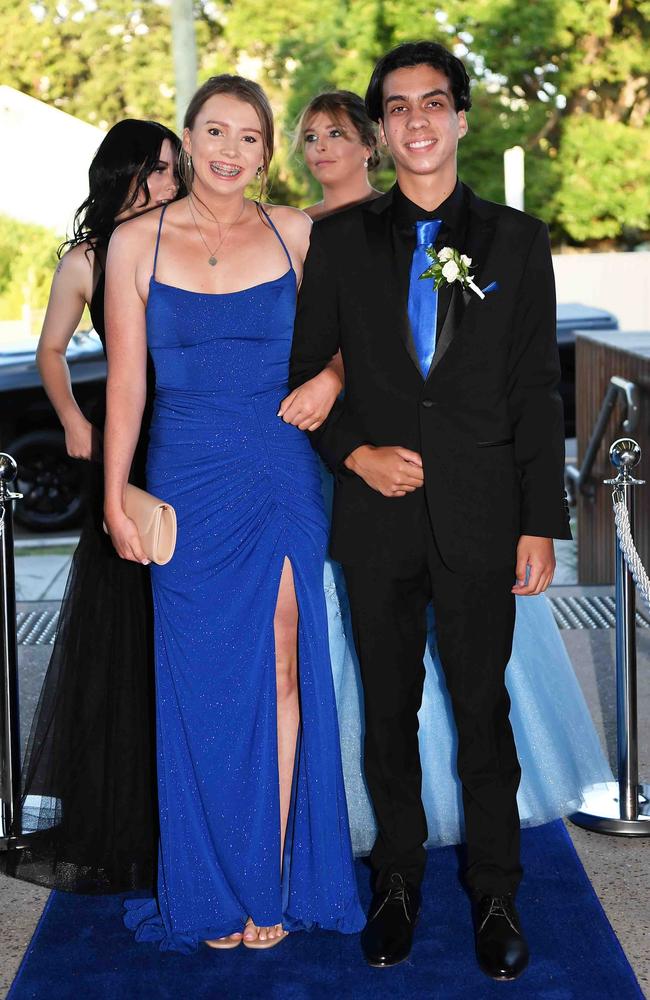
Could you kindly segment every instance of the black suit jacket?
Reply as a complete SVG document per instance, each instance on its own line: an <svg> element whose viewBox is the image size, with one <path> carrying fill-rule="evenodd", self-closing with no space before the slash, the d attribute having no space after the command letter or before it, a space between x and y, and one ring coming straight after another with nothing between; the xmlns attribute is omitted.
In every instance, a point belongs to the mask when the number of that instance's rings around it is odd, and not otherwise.
<svg viewBox="0 0 650 1000"><path fill-rule="evenodd" d="M464 244L456 248L471 257L473 278L480 289L497 280L499 288L482 299L455 284L427 379L422 378L413 350L404 294L396 274L391 246L392 192L315 223L299 296L290 370L291 388L317 374L340 347L345 369L345 393L311 440L336 477L331 544L332 557L346 564L395 562L412 544L425 499L430 524L443 559L451 570L473 572L512 565L519 534L570 539L567 504L563 487L564 439L562 404L556 388L559 379L553 271L547 229L542 222L516 210L482 200L464 186ZM361 444L405 446L423 455L425 487L401 498L386 498L344 467L345 457Z"/></svg>

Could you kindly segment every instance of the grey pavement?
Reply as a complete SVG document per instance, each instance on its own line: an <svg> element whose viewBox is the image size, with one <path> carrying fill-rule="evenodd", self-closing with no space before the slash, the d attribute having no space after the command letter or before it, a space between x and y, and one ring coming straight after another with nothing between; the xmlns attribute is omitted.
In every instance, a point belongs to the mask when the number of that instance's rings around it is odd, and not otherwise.
<svg viewBox="0 0 650 1000"><path fill-rule="evenodd" d="M46 550L38 554L32 554L32 549L22 551L19 547L16 551L16 600L21 601L38 601L51 600L58 601L62 599L69 570L72 552L53 554L49 554Z"/></svg>
<svg viewBox="0 0 650 1000"><path fill-rule="evenodd" d="M650 993L650 955L648 923L648 900L650 896L650 840L606 836L586 831L567 822L567 827L584 866L646 994ZM614 676L614 632L610 629L571 628L561 632L603 744L616 770L616 714ZM8 989L49 894L47 890L14 880L0 874L1 907L0 912L0 993ZM70 553L36 554L25 548L26 554L16 556L17 579L23 603L18 609L55 610L63 590ZM38 697L41 681L48 663L50 647L46 645L20 645L19 666L21 685L21 730L25 740ZM639 629L637 636L639 672L639 757L641 777L650 781L650 631ZM557 583L549 592L549 597L612 593L610 587L582 588L575 586L575 543L559 543L557 550L558 562ZM562 922L561 911L555 918Z"/></svg>

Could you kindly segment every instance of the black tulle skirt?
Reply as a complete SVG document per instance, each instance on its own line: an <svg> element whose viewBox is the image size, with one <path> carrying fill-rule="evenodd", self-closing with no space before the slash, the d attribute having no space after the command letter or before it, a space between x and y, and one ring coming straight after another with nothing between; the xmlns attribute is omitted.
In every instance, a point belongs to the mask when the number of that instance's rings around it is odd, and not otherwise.
<svg viewBox="0 0 650 1000"><path fill-rule="evenodd" d="M22 815L20 825L21 846L8 854L8 872L17 877L52 888L84 893L108 893L153 887L157 852L157 807L155 791L155 725L153 651L153 615L148 568L119 559L102 528L103 475L100 464L88 466L87 516L73 560L61 609L59 627L27 746L23 771Z"/></svg>

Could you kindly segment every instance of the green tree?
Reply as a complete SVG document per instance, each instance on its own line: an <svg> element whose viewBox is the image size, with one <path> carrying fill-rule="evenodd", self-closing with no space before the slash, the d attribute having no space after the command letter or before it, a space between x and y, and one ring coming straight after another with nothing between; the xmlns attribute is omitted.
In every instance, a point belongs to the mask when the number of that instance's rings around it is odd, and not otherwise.
<svg viewBox="0 0 650 1000"><path fill-rule="evenodd" d="M598 119L583 114L570 117L564 121L558 163L560 181L556 196L557 223L577 242L623 239L633 245L638 241L640 233L648 229L650 222L648 196L650 188L650 135L647 130L631 127L620 122Z"/></svg>
<svg viewBox="0 0 650 1000"><path fill-rule="evenodd" d="M485 126L493 131L496 145L503 145L498 133L507 132L527 149L527 206L551 223L557 237L579 242L610 238L634 241L650 228L650 204L641 192L648 181L648 146L644 131L650 115L650 87L647 69L647 56L650 39L650 2L646 0L539 0L525 5L513 0L450 0L445 9L468 43L481 90L494 93L501 107ZM471 139L465 152L473 151Z"/></svg>
<svg viewBox="0 0 650 1000"><path fill-rule="evenodd" d="M0 18L3 25L3 44L0 54L0 80L11 86L103 128L107 128L122 117L153 118L173 128L175 124L170 15L169 5L153 0L134 3L130 0L111 0L110 4L88 0L38 0L29 6L20 0L0 0ZM197 39L202 59L209 62L222 30L211 6L197 3Z"/></svg>
<svg viewBox="0 0 650 1000"><path fill-rule="evenodd" d="M4 216L0 216L0 320L16 320L21 318L23 307L27 306L30 310L37 311L43 310L47 303L52 277L57 264L56 250L60 241L52 230L39 226L21 223Z"/></svg>

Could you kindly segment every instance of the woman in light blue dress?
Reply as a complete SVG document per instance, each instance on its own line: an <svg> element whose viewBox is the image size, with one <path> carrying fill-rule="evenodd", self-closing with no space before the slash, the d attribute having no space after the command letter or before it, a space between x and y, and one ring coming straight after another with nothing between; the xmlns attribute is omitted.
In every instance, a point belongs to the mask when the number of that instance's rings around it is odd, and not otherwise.
<svg viewBox="0 0 650 1000"><path fill-rule="evenodd" d="M518 802L522 826L538 825L577 810L588 787L613 778L546 597L516 597L516 622L512 654L505 677L511 701L511 720L522 771ZM377 161L377 139L361 98L347 92L334 92L316 97L303 112L297 129L296 144L303 150L305 162L322 189L323 200L305 211L315 219L379 193L369 183L368 172ZM340 728L345 783L354 852L360 854L370 852L376 831L362 767L363 725L362 689L353 643L343 574L338 564L328 561L324 572L328 607L330 647ZM423 779L422 795L428 821L428 847L457 843L463 839L461 789L456 773L456 732L437 648L434 618L431 614L425 665L426 671L419 734ZM330 509L332 484L330 474L322 467L323 486Z"/></svg>

